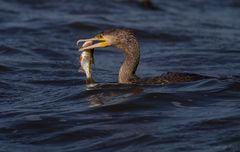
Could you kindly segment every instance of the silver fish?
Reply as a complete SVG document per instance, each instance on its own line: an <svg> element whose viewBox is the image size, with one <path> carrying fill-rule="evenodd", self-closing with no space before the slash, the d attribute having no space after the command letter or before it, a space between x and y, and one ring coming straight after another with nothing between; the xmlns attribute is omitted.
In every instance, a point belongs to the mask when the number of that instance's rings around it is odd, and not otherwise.
<svg viewBox="0 0 240 152"><path fill-rule="evenodd" d="M92 77L92 66L94 63L94 58L93 53L94 55L94 49L90 49L88 50L84 50L81 54L79 59L80 65L81 66L79 71L84 72L86 75L86 83L88 84L95 83L95 82ZM86 41L82 46L82 47L86 47L87 46L92 45L93 42L91 41Z"/></svg>

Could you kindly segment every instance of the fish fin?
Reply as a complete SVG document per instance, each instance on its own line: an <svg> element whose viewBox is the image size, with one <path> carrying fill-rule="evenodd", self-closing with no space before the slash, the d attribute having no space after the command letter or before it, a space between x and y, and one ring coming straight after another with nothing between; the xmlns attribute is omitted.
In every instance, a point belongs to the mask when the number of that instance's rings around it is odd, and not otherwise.
<svg viewBox="0 0 240 152"><path fill-rule="evenodd" d="M84 70L82 66L81 67L81 63L83 59L83 57L81 55L79 58L79 62L80 66L78 72L80 72L84 73Z"/></svg>
<svg viewBox="0 0 240 152"><path fill-rule="evenodd" d="M78 71L79 72L85 73L83 67L81 66Z"/></svg>
<svg viewBox="0 0 240 152"><path fill-rule="evenodd" d="M86 84L91 84L96 82L91 78L87 78L86 80Z"/></svg>
<svg viewBox="0 0 240 152"><path fill-rule="evenodd" d="M91 59L90 60L90 64L94 64L95 62L94 63L94 58L93 58Z"/></svg>
<svg viewBox="0 0 240 152"><path fill-rule="evenodd" d="M95 64L94 55L93 56L94 52L94 49L90 50L92 51L91 55L90 64L93 65L94 65L93 67L95 68Z"/></svg>

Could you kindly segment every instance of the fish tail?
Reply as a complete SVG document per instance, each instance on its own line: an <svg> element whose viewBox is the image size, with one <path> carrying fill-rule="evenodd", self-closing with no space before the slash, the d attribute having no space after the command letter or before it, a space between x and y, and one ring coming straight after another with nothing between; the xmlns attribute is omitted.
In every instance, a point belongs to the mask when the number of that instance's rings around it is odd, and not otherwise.
<svg viewBox="0 0 240 152"><path fill-rule="evenodd" d="M91 78L87 78L86 80L86 84L91 84L96 82L92 79L94 78L89 77Z"/></svg>

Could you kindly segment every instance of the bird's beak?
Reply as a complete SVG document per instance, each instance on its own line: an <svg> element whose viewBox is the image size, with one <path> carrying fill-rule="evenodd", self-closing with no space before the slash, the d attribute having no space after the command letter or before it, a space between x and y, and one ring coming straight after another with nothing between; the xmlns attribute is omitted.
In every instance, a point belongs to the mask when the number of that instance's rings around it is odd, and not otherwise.
<svg viewBox="0 0 240 152"><path fill-rule="evenodd" d="M93 41L93 44L85 47L81 47L79 50L79 51L83 51L96 48L101 48L106 47L111 45L106 41L106 40L105 38L101 38L93 37L95 38L85 39L81 39L77 41L77 46L80 42ZM98 42L96 43L94 45L94 42Z"/></svg>

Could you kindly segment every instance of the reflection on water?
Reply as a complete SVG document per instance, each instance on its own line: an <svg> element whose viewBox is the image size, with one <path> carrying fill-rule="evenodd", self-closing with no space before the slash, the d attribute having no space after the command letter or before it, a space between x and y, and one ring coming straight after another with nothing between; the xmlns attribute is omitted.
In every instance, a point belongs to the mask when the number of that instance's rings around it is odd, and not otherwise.
<svg viewBox="0 0 240 152"><path fill-rule="evenodd" d="M120 103L124 103L124 100L134 97L141 94L144 90L144 88L140 86L129 85L111 84L91 84L87 86L87 90L90 90L95 91L100 93L95 93L95 94L88 97L87 100L89 101L90 107L96 107L106 105L116 104Z"/></svg>

